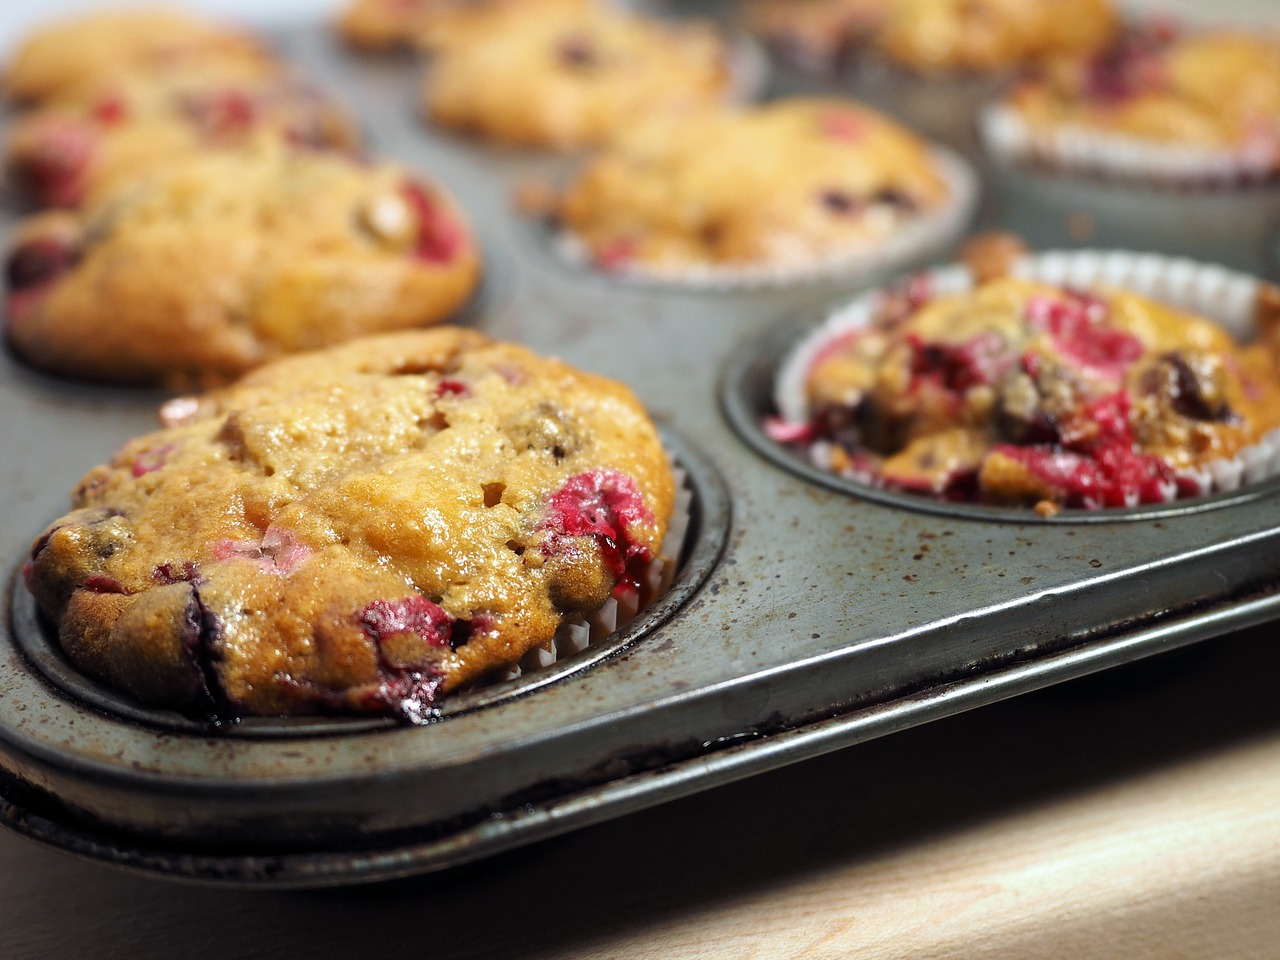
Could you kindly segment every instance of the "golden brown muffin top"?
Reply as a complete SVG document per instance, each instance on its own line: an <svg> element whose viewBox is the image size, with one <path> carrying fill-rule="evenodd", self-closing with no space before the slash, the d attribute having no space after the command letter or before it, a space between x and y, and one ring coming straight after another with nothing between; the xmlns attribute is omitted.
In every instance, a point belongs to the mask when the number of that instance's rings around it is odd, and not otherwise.
<svg viewBox="0 0 1280 960"><path fill-rule="evenodd" d="M1080 290L1000 276L968 292L934 297L919 287L904 299L892 299L867 328L850 330L819 351L807 374L805 390L813 438L836 444L835 467L889 488L989 503L1051 502L1073 506L1158 502L1185 488L1179 473L1231 457L1280 425L1280 381L1274 356L1241 349L1224 329L1209 321L1127 292L1104 288Z"/></svg>
<svg viewBox="0 0 1280 960"><path fill-rule="evenodd" d="M725 47L713 26L700 22L663 23L585 0L538 0L489 4L461 12L436 27L428 41L435 55L424 87L427 109L433 122L502 143L571 150L607 143L646 117L684 113L725 100L731 86Z"/></svg>
<svg viewBox="0 0 1280 960"><path fill-rule="evenodd" d="M5 156L7 171L19 188L45 204L74 207L89 197L102 197L132 179L212 150L241 147L263 136L299 146L348 149L355 148L358 133L345 113L316 90L284 70L258 77L227 76L222 70L195 67L161 77L127 75L102 86L90 97L38 109L17 118L11 130Z"/></svg>
<svg viewBox="0 0 1280 960"><path fill-rule="evenodd" d="M383 712L421 719L440 690L451 690L515 663L530 647L547 643L566 616L595 609L658 554L673 503L673 480L658 435L626 387L472 332L442 328L366 339L327 351L283 359L218 392L165 405L166 429L131 441L106 465L93 469L78 486L72 511L37 539L25 575L42 609L59 623L63 646L82 667L150 702L235 714Z"/></svg>
<svg viewBox="0 0 1280 960"><path fill-rule="evenodd" d="M177 10L161 8L138 8L78 14L75 18L53 24L33 32L13 54L4 73L2 87L7 98L24 104L91 97L103 84L110 84L129 74L157 76L194 67L222 70L226 75L257 77L275 72L279 67L259 41L246 33Z"/></svg>
<svg viewBox="0 0 1280 960"><path fill-rule="evenodd" d="M444 192L412 173L393 165L366 165L337 154L292 150L266 143L253 150L212 154L134 182L124 193L90 206L81 217L49 213L21 224L9 264L8 334L19 354L40 368L96 378L177 382L221 382L280 353L333 344L363 334L426 324L443 318L466 298L478 278L478 255L465 219Z"/></svg>
<svg viewBox="0 0 1280 960"><path fill-rule="evenodd" d="M1022 82L1007 100L1032 126L1079 128L1155 142L1200 147L1224 147L1261 153L1280 166L1280 35L1264 31L1251 33L1233 30L1181 33L1165 26L1151 25L1127 33L1115 44L1092 56L1056 60L1041 74Z"/></svg>
<svg viewBox="0 0 1280 960"><path fill-rule="evenodd" d="M592 160L560 199L556 213L563 226L586 245L596 263L609 268L635 263L687 265L800 265L837 252L869 247L911 218L945 203L948 189L926 144L906 129L866 107L848 101L796 99L639 127L630 138Z"/></svg>
<svg viewBox="0 0 1280 960"><path fill-rule="evenodd" d="M1108 0L758 0L749 7L748 18L762 32L802 59L829 63L861 45L874 47L898 63L913 70L996 72L1056 54L1094 49L1107 42L1117 29L1117 18Z"/></svg>

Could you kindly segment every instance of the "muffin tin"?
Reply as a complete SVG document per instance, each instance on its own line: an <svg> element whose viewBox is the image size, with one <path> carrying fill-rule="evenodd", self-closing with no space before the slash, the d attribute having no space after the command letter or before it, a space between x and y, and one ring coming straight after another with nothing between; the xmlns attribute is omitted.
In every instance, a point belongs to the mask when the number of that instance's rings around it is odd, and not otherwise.
<svg viewBox="0 0 1280 960"><path fill-rule="evenodd" d="M748 437L767 400L779 351L853 290L838 279L733 293L616 283L557 262L544 234L511 212L509 193L526 176L561 176L572 161L497 150L421 127L417 117L418 66L402 58L364 58L340 51L325 29L314 27L286 33L282 45L314 76L345 96L367 125L374 149L429 171L458 196L478 224L488 270L481 306L465 322L630 384L657 419L694 486L694 520L674 589L614 642L558 666L554 674L474 696L424 728L358 720L255 721L217 732L127 704L75 674L43 637L17 572L33 537L64 509L75 480L129 437L150 428L160 394L53 381L0 358L1 554L11 571L0 634L0 820L39 841L131 869L208 882L308 886L382 879L452 865L995 700L1280 616L1280 485L1273 483L1152 514L1071 514L1047 524L1028 514L968 514L854 494L762 452ZM1002 178L985 165L984 225L1016 225L1034 246L1061 245L1062 211L1030 189L1007 209ZM1204 254L1259 275L1274 267L1262 240ZM1278 194L1268 189L1249 205L1261 239L1280 216ZM1205 202L1196 227L1227 234L1236 211ZM1148 229L1146 247L1177 252L1184 235ZM1080 203L1105 204L1107 193L1081 185ZM1113 244L1100 210L1093 245Z"/></svg>

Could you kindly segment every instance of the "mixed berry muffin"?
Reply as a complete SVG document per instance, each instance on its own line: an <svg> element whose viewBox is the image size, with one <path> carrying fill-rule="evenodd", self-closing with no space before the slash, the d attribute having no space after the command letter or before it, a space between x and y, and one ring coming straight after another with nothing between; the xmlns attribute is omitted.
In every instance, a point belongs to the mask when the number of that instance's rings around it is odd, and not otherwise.
<svg viewBox="0 0 1280 960"><path fill-rule="evenodd" d="M169 401L161 411L165 428L127 443L110 462L87 473L74 492L73 509L36 539L24 578L68 655L80 667L144 701L217 717L361 711L423 721L439 697L511 666L530 648L548 643L565 620L599 607L620 590L634 590L663 541L673 501L673 478L660 438L628 388L470 331L441 328L380 336L274 362L219 392Z"/></svg>
<svg viewBox="0 0 1280 960"><path fill-rule="evenodd" d="M833 100L788 100L739 110L710 113L678 122L642 125L625 141L593 158L557 200L553 214L568 238L597 266L615 271L678 278L710 269L805 274L882 248L911 224L926 223L957 206L957 189L935 152L905 128L856 103Z"/></svg>
<svg viewBox="0 0 1280 960"><path fill-rule="evenodd" d="M1060 284L993 273L975 286L956 282L951 292L935 292L924 278L882 298L865 312L833 324L802 348L779 376L778 401L784 419L766 425L776 439L805 447L816 462L844 476L884 488L951 500L1006 505L1034 505L1047 514L1064 507L1110 507L1157 503L1208 492L1215 466L1245 455L1280 427L1280 374L1274 350L1241 347L1225 329L1208 320L1112 286Z"/></svg>
<svg viewBox="0 0 1280 960"><path fill-rule="evenodd" d="M691 21L672 23L653 21L607 5L576 0L541 0L521 3L491 3L462 11L431 36L433 58L424 93L429 118L439 125L501 143L569 151L607 143L645 118L690 112L726 100L732 92L732 78L726 46L712 25Z"/></svg>
<svg viewBox="0 0 1280 960"><path fill-rule="evenodd" d="M223 76L220 71L195 68L164 78L127 77L101 86L95 96L32 111L14 121L6 148L5 165L11 181L22 192L45 205L72 206L120 187L120 183L213 150L242 147L262 137L279 139L299 147L354 149L358 136L345 113L317 91L284 72L253 78Z"/></svg>
<svg viewBox="0 0 1280 960"><path fill-rule="evenodd" d="M874 49L901 67L925 73L944 71L998 72L1052 55L1092 50L1106 43L1116 31L1117 19L1108 0L757 0L748 8L748 20L786 56L804 65L828 67L860 49Z"/></svg>
<svg viewBox="0 0 1280 960"><path fill-rule="evenodd" d="M1228 30L1181 32L1165 22L1133 29L1105 49L1088 56L1057 59L1017 85L999 104L985 112L982 125L988 145L997 154L1019 158L1037 158L1051 164L1154 179L1214 179L1271 176L1280 168L1280 32Z"/></svg>
<svg viewBox="0 0 1280 960"><path fill-rule="evenodd" d="M478 253L462 214L441 190L400 167L365 164L341 155L265 144L253 151L216 153L132 182L127 190L76 215L56 210L22 222L7 263L9 343L24 361L48 371L87 378L177 385L219 383L279 354L333 344L364 334L424 325L443 320L469 296L478 279Z"/></svg>
<svg viewBox="0 0 1280 960"><path fill-rule="evenodd" d="M230 76L253 77L274 73L279 67L260 41L248 34L174 9L148 8L79 14L74 20L54 24L32 33L11 57L0 85L8 99L22 104L45 103L90 97L102 86L114 84L127 75L158 77L193 68L216 69Z"/></svg>

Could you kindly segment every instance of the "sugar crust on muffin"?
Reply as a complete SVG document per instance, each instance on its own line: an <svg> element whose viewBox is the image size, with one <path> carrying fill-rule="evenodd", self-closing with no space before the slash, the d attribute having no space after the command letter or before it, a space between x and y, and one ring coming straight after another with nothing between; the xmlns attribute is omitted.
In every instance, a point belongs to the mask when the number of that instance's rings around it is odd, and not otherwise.
<svg viewBox="0 0 1280 960"><path fill-rule="evenodd" d="M282 359L219 391L165 405L166 428L128 442L110 463L91 470L76 488L72 510L37 538L24 575L42 611L58 628L61 645L81 668L147 702L215 716L366 712L423 720L439 697L516 663L527 650L548 643L565 618L595 609L619 588L632 588L663 543L674 495L671 469L652 423L627 387L468 330L441 328L364 339L326 351Z"/></svg>

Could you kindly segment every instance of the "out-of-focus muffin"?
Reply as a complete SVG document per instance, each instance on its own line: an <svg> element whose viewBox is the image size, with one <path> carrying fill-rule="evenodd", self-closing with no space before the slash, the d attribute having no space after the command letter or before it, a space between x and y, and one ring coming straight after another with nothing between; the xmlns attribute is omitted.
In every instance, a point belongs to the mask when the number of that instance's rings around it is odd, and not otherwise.
<svg viewBox="0 0 1280 960"><path fill-rule="evenodd" d="M1086 57L1058 58L1018 84L1001 102L984 112L983 127L988 145L996 154L1017 159L1034 159L1055 166L1156 180L1215 180L1270 176L1280 169L1280 33L1227 30L1181 32L1164 23L1134 28L1109 47Z"/></svg>
<svg viewBox="0 0 1280 960"><path fill-rule="evenodd" d="M727 100L733 86L726 45L714 26L701 22L661 22L587 0L538 0L488 4L462 11L429 34L433 57L425 87L426 110L433 123L500 143L571 151L607 143L648 117L688 113Z"/></svg>
<svg viewBox="0 0 1280 960"><path fill-rule="evenodd" d="M747 12L748 21L786 55L810 65L829 66L862 48L874 48L900 66L919 72L960 71L987 72L1001 71L1057 54L1090 51L1106 43L1117 30L1117 18L1108 0L754 0Z"/></svg>
<svg viewBox="0 0 1280 960"><path fill-rule="evenodd" d="M429 324L445 318L465 300L478 280L479 256L462 213L442 191L400 167L362 164L341 155L263 144L251 151L216 153L142 178L79 215L53 211L21 223L7 263L9 342L22 359L41 369L88 378L177 384L222 382L278 354L328 345L363 334Z"/></svg>
<svg viewBox="0 0 1280 960"><path fill-rule="evenodd" d="M788 100L639 127L630 138L592 159L559 198L553 211L559 226L596 266L615 271L677 278L715 269L806 274L876 251L912 225L927 224L947 211L957 213L950 230L962 219L963 200L936 153L911 132L874 111L848 100Z"/></svg>
<svg viewBox="0 0 1280 960"><path fill-rule="evenodd" d="M191 69L217 70L227 77L255 78L274 73L280 68L265 46L252 35L171 8L139 8L86 13L32 32L10 57L0 87L8 98L23 105L92 97L102 86L115 84L128 75L160 77Z"/></svg>
<svg viewBox="0 0 1280 960"><path fill-rule="evenodd" d="M300 147L352 149L358 136L344 110L285 71L252 79L221 76L221 71L193 68L169 77L127 76L100 89L92 98L37 109L14 120L6 147L5 167L15 187L42 205L73 206L116 189L128 180L214 150L242 147L266 136Z"/></svg>

